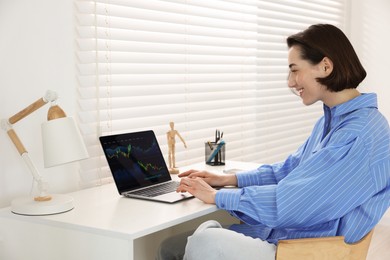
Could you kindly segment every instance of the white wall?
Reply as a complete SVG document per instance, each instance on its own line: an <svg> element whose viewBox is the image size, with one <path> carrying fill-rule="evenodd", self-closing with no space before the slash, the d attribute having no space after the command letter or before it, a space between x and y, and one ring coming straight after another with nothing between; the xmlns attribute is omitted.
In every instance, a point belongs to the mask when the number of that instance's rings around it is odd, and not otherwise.
<svg viewBox="0 0 390 260"><path fill-rule="evenodd" d="M74 51L75 43L73 39L74 32L73 1L32 0L0 0L0 118L7 118L44 95L46 89L53 89L61 95L60 104L69 116L74 114L76 106L76 85L74 59ZM351 39L368 73L368 77L362 85L362 91L374 91L378 93L381 110L390 120L390 102L386 102L385 98L390 96L390 84L386 74L389 66L390 54L387 44L390 40L388 25L390 25L390 0L375 0L365 1L351 1ZM76 164L47 169L43 167L40 131L40 123L46 116L46 106L15 125L15 128L38 168L51 184L51 191L60 193L79 189L79 177ZM28 194L31 188L32 179L14 147L4 132L0 130L0 207L8 205L11 199L18 196Z"/></svg>
<svg viewBox="0 0 390 260"><path fill-rule="evenodd" d="M0 119L9 117L43 96L48 88L57 91L61 97L59 103L68 115L74 114L76 105L75 92L74 42L73 37L74 31L73 0L64 1L40 0L35 1L25 0L0 0ZM47 105L16 124L14 128L38 168L50 183L51 191L60 193L79 189L79 177L76 164L47 169L43 167L40 125L45 119L49 105ZM0 129L0 206L7 206L12 198L29 194L32 182L31 176L13 145L4 131Z"/></svg>
<svg viewBox="0 0 390 260"><path fill-rule="evenodd" d="M351 1L350 38L361 61L367 72L367 76L359 89L363 92L376 92L378 96L379 109L387 118L390 122L390 104L389 100L390 94L390 82L387 74L389 74L390 50L389 46L390 38L390 0L373 0L367 1L363 0L355 1Z"/></svg>

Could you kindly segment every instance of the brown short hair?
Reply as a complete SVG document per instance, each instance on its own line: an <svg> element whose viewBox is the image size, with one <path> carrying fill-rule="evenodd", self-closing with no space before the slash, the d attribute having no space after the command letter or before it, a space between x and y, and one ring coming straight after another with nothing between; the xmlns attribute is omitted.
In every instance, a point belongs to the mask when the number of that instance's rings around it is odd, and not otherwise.
<svg viewBox="0 0 390 260"><path fill-rule="evenodd" d="M333 63L333 70L330 75L324 78L317 78L318 82L327 87L329 91L337 92L349 88L357 88L359 84L363 81L366 76L366 72L359 60L359 59L351 43L342 31L338 28L329 24L318 24L311 26L305 30L296 34L292 35L287 38L287 44L289 48L295 45L299 46L301 50L301 58L308 61L314 65L319 63L324 57L328 57Z"/></svg>

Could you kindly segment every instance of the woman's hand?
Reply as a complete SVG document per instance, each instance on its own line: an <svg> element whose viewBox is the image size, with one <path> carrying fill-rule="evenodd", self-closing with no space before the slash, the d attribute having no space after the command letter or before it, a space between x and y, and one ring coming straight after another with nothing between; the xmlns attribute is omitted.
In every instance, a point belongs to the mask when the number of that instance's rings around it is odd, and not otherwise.
<svg viewBox="0 0 390 260"><path fill-rule="evenodd" d="M235 175L228 175L216 174L205 171L190 170L177 175L182 178L179 187L177 188L177 192L188 192L206 203L215 204L215 198L217 191L210 186L218 187L227 186L237 186L237 179Z"/></svg>
<svg viewBox="0 0 390 260"><path fill-rule="evenodd" d="M237 179L235 175L226 175L211 173L207 171L189 170L178 175L179 177L198 178L203 179L203 181L210 185L215 187L232 186L237 186Z"/></svg>
<svg viewBox="0 0 390 260"><path fill-rule="evenodd" d="M204 202L210 204L215 204L215 199L216 193L217 191L208 184L203 178L197 177L185 177L181 179L181 181L179 187L177 188L177 192L188 192Z"/></svg>

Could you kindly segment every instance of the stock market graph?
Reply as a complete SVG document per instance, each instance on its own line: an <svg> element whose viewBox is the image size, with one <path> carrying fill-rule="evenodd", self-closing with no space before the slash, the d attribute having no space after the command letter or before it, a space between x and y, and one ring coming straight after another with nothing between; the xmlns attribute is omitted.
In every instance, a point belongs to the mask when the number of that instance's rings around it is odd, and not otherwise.
<svg viewBox="0 0 390 260"><path fill-rule="evenodd" d="M124 188L129 188L146 185L146 184L151 183L158 182L160 177L168 174L165 163L161 153L160 149L156 140L147 140L138 138L136 139L128 139L120 140L111 143L104 148L104 151L111 170L116 183Z"/></svg>

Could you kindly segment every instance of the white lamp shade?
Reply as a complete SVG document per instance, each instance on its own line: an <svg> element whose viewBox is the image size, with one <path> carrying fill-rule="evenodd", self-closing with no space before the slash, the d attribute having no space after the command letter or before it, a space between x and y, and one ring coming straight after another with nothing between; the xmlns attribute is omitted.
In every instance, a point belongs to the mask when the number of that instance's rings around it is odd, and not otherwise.
<svg viewBox="0 0 390 260"><path fill-rule="evenodd" d="M88 153L80 133L73 118L68 117L60 118L48 121L42 124L42 135L44 159L44 166L49 167L53 166L83 159L88 158Z"/></svg>

